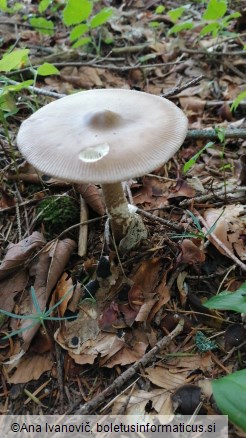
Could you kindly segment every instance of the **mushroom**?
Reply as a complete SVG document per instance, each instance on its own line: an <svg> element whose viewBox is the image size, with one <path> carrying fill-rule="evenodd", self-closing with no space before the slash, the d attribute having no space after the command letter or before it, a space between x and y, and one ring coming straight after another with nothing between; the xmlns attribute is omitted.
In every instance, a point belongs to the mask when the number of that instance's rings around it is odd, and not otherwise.
<svg viewBox="0 0 246 438"><path fill-rule="evenodd" d="M174 104L166 99L143 92L121 89L96 89L77 93L53 102L41 108L22 123L17 138L17 144L21 152L32 165L46 174L68 181L79 183L95 183L101 185L115 241L119 243L129 234L136 233L133 242L147 237L147 233L139 215L130 210L123 191L122 182L131 178L142 176L152 171L169 160L180 147L186 135L187 129L187 119L183 112ZM129 248L136 243L128 243Z"/></svg>

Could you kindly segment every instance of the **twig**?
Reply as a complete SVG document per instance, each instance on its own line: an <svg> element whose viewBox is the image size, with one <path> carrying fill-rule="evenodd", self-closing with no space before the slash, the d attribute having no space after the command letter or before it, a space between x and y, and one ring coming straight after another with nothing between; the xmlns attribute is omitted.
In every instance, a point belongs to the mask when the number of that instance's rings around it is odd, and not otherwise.
<svg viewBox="0 0 246 438"><path fill-rule="evenodd" d="M114 391L120 388L128 381L133 377L140 367L145 367L148 363L156 361L158 353L165 347L167 347L176 336L180 334L183 330L184 321L180 320L178 324L174 330L167 336L163 337L157 344L138 361L136 362L129 368L124 372L109 386L101 393L93 399L84 405L79 408L75 413L79 415L86 415L93 412L105 401L106 397L110 396ZM67 414L74 413L74 410L78 405L81 402L79 401L71 407L66 413Z"/></svg>
<svg viewBox="0 0 246 438"><path fill-rule="evenodd" d="M197 196L191 199L184 199L186 200L180 202L179 205L180 207L184 207L191 204L204 202L212 199L215 197L220 197L225 196L225 189L223 188L222 190L210 192L200 196ZM226 187L226 192L227 198L229 198L231 193L233 194L233 198L235 201L235 194L237 191L242 192L240 191L245 192L246 191L246 187L244 186L235 186L231 187ZM244 197L244 192L243 194Z"/></svg>
<svg viewBox="0 0 246 438"><path fill-rule="evenodd" d="M218 135L214 129L205 129L201 130L188 130L187 134L186 139L201 139L218 140ZM246 129L238 129L234 128L236 129L225 129L224 131L224 135L226 139L233 138L246 138Z"/></svg>
<svg viewBox="0 0 246 438"><path fill-rule="evenodd" d="M152 214L138 208L137 209L137 213L141 214L142 215L151 220L153 220L165 225L173 229L178 232L182 232L181 233L184 231L183 227L180 226L168 220L164 219Z"/></svg>
<svg viewBox="0 0 246 438"><path fill-rule="evenodd" d="M233 254L213 232L209 232L209 237L211 237L219 246L227 256L228 257L234 261L243 271L246 271L246 265L243 263L242 263L240 259ZM196 216L204 226L208 232L210 229L210 228L202 216L195 210L193 211Z"/></svg>
<svg viewBox="0 0 246 438"><path fill-rule="evenodd" d="M33 86L29 86L25 88L38 95L42 95L50 97L59 98L65 97L67 95L54 92L40 88ZM20 83L16 81L12 80L8 78L5 78L8 83L12 85L20 85Z"/></svg>
<svg viewBox="0 0 246 438"><path fill-rule="evenodd" d="M224 54L226 56L246 56L246 51L243 50L239 51L228 51L224 52L220 51L199 50L182 48L182 53L197 54L195 55L200 54L206 56L213 57L222 56L223 58Z"/></svg>
<svg viewBox="0 0 246 438"><path fill-rule="evenodd" d="M179 85L173 88L160 96L166 98L167 98L171 96L179 94L182 91L186 89L195 85L203 79L206 77L204 75L200 75L200 76L189 81L184 84L179 86Z"/></svg>

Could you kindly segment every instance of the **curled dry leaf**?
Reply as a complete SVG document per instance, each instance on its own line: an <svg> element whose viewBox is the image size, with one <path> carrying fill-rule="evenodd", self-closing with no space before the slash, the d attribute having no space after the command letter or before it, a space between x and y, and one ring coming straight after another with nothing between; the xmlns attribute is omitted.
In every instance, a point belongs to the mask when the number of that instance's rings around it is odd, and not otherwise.
<svg viewBox="0 0 246 438"><path fill-rule="evenodd" d="M83 198L86 202L99 216L103 216L105 213L106 209L103 201L101 192L98 187L92 184L76 184L75 187L76 191L81 194Z"/></svg>
<svg viewBox="0 0 246 438"><path fill-rule="evenodd" d="M203 246L203 242L199 239L184 239L181 244L181 249L182 253L178 256L177 262L179 262L191 264L202 263L205 261L205 256Z"/></svg>
<svg viewBox="0 0 246 438"><path fill-rule="evenodd" d="M106 307L102 313L99 318L98 324L100 329L104 331L111 332L117 332L118 328L126 327L125 326L125 325L124 321L123 321L120 313L118 304L114 302L113 302L107 307Z"/></svg>
<svg viewBox="0 0 246 438"><path fill-rule="evenodd" d="M32 235L21 241L16 244L10 244L7 249L7 253L4 258L0 267L0 280L5 278L23 266L23 265L34 252L37 248L42 248L46 242L42 234L35 231Z"/></svg>
<svg viewBox="0 0 246 438"><path fill-rule="evenodd" d="M217 209L213 208L205 211L204 216L209 229L215 225L215 227L212 231L207 237L210 241L218 250L222 254L226 255L223 249L213 238L212 233L216 236L223 244L226 247L233 253L235 252L241 260L246 260L246 213L245 209L243 205L227 205L224 210L222 209Z"/></svg>
<svg viewBox="0 0 246 438"><path fill-rule="evenodd" d="M68 303L71 298L73 294L73 282L71 278L65 272L61 277L57 284L54 295L56 300L57 301L58 301L62 300L59 306L58 307L58 313L60 317L63 317L67 308Z"/></svg>
<svg viewBox="0 0 246 438"><path fill-rule="evenodd" d="M41 252L30 270L30 274L35 277L34 285L35 294L42 312L45 308L50 294L64 270L67 263L72 253L76 246L76 243L70 239L65 239L60 241L57 240L49 245ZM30 329L23 331L22 336L26 349L39 328L39 324L33 325L33 320L24 319L20 327L25 328L32 325ZM37 313L34 304L29 299L30 314Z"/></svg>
<svg viewBox="0 0 246 438"><path fill-rule="evenodd" d="M190 198L194 197L196 193L195 189L184 180L180 179L178 179L178 180L175 187L170 191L172 192L168 195L168 199L179 197L186 197Z"/></svg>

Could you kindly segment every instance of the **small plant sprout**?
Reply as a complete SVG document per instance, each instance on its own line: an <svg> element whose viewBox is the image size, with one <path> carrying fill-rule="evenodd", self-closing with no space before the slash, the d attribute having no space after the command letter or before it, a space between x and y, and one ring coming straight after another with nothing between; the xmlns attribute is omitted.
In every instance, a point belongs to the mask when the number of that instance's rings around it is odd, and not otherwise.
<svg viewBox="0 0 246 438"><path fill-rule="evenodd" d="M26 320L33 320L33 323L27 326L20 329L14 331L10 334L2 338L2 340L8 339L14 336L32 328L36 325L42 325L45 330L45 321L59 321L71 319L75 319L75 316L61 317L56 317L50 316L54 311L64 300L71 291L70 288L64 295L57 303L47 310L45 309L42 311L39 304L35 291L34 287L32 285L31 290L31 295L32 301L36 311L36 313L27 315L19 315L0 309L0 314L17 319Z"/></svg>
<svg viewBox="0 0 246 438"><path fill-rule="evenodd" d="M79 183L97 183L101 185L114 237L117 244L121 244L121 249L126 251L134 247L138 242L147 237L147 232L140 216L136 214L136 209L130 210L122 188L123 181L145 175L164 164L172 157L182 144L187 132L187 119L183 112L174 104L166 99L142 92L120 89L96 89L77 93L51 103L40 109L22 124L17 139L17 143L20 150L29 162L40 171L64 180Z"/></svg>

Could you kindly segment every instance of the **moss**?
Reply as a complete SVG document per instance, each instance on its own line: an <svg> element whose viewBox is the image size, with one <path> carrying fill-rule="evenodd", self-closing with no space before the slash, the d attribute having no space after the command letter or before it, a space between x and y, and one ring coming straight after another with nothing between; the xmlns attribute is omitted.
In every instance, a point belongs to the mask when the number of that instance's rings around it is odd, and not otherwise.
<svg viewBox="0 0 246 438"><path fill-rule="evenodd" d="M75 224L79 222L79 207L78 203L72 198L68 196L51 196L41 201L37 209L37 224L44 224L45 232L48 237L54 237L59 234L66 229Z"/></svg>

